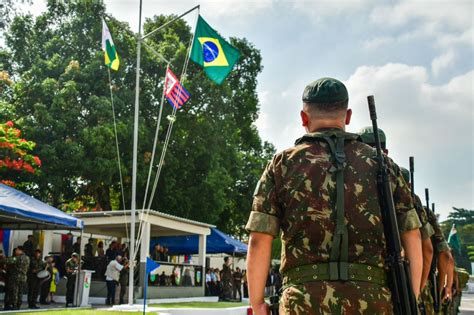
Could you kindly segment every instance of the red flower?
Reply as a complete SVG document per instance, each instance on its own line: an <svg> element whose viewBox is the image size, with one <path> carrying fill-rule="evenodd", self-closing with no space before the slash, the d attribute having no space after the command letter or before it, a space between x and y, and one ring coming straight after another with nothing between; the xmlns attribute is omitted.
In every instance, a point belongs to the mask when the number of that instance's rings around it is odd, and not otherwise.
<svg viewBox="0 0 474 315"><path fill-rule="evenodd" d="M9 180L0 180L0 183L2 183L6 185L11 187L15 187L16 185L13 181Z"/></svg>
<svg viewBox="0 0 474 315"><path fill-rule="evenodd" d="M35 173L35 171L33 167L28 163L24 162L26 163L23 163L23 168L24 170L33 174Z"/></svg>
<svg viewBox="0 0 474 315"><path fill-rule="evenodd" d="M11 121L7 121L6 124L8 127L13 127L14 125L15 124Z"/></svg>
<svg viewBox="0 0 474 315"><path fill-rule="evenodd" d="M34 156L33 158L36 165L40 167L42 164L42 163L38 156Z"/></svg>

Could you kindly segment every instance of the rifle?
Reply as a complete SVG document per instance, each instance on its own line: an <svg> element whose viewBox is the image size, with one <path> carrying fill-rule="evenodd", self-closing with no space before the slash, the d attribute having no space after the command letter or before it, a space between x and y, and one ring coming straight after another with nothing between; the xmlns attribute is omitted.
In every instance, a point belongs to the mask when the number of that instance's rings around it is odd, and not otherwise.
<svg viewBox="0 0 474 315"><path fill-rule="evenodd" d="M409 158L410 178L410 182L411 188L410 186L411 191L412 199L413 197L413 202L416 203L416 198L414 182L414 157L412 156L410 157ZM418 305L421 315L425 315L427 314L425 304L422 302L421 301L419 305Z"/></svg>
<svg viewBox="0 0 474 315"><path fill-rule="evenodd" d="M440 310L440 293L438 287L437 271L438 257L438 253L436 249L436 246L433 246L433 258L431 264L429 277L431 284L431 293L433 300L433 307L435 312L438 313ZM426 205L427 211L431 211L429 205L429 189L425 187L425 193ZM434 214L434 202L432 210ZM432 236L432 241L433 245L435 244Z"/></svg>
<svg viewBox="0 0 474 315"><path fill-rule="evenodd" d="M389 175L389 170L382 153L380 140L377 123L377 118L375 104L373 96L367 96L368 104L375 140L379 172L377 178L379 193L379 199L381 206L381 214L384 227L384 232L387 244L387 255L386 262L388 266L389 285L391 291L395 314L400 315L414 315L418 314L418 310L410 279L409 262L401 256L402 249L396 215Z"/></svg>

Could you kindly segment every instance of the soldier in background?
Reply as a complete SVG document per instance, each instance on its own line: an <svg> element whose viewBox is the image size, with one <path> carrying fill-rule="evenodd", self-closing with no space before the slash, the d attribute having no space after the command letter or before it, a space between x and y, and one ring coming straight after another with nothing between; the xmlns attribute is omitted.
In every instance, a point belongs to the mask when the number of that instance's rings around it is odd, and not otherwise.
<svg viewBox="0 0 474 315"><path fill-rule="evenodd" d="M67 279L66 290L66 307L71 307L74 302L74 294L75 286L79 264L79 255L74 252L71 254L71 258L66 261L66 275Z"/></svg>
<svg viewBox="0 0 474 315"><path fill-rule="evenodd" d="M120 272L119 282L120 286L119 299L119 304L125 304L124 298L126 293L126 289L129 283L129 263L128 259L124 257L122 260L122 263L124 267Z"/></svg>
<svg viewBox="0 0 474 315"><path fill-rule="evenodd" d="M44 269L44 263L41 256L41 250L37 249L34 253L34 256L30 258L30 262L27 276L28 288L28 307L31 309L36 309L40 308L36 305L38 297L39 291L39 286L40 282L37 276L38 272Z"/></svg>
<svg viewBox="0 0 474 315"><path fill-rule="evenodd" d="M236 300L237 298L237 292L239 296L239 301L242 301L242 288L241 290L242 284L242 272L241 272L239 267L237 267L233 274L233 299Z"/></svg>
<svg viewBox="0 0 474 315"><path fill-rule="evenodd" d="M232 300L232 271L230 267L232 263L230 257L225 257L224 260L223 268L221 272L222 292L221 297L220 299L224 301Z"/></svg>
<svg viewBox="0 0 474 315"><path fill-rule="evenodd" d="M26 288L27 273L30 261L29 257L24 254L23 247L20 246L14 249L14 256L0 259L0 263L5 263L8 269L7 280L7 286L8 298L6 302L5 300L4 310L19 310L21 306L22 302L22 295Z"/></svg>
<svg viewBox="0 0 474 315"><path fill-rule="evenodd" d="M35 239L33 235L28 235L27 239L28 240L24 242L23 247L25 253L28 257L32 258L34 254L35 246Z"/></svg>

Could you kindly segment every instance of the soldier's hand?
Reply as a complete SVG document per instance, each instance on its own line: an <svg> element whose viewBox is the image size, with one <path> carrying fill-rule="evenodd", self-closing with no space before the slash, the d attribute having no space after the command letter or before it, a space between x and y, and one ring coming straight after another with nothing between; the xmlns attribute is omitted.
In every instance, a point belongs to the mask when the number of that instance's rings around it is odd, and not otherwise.
<svg viewBox="0 0 474 315"><path fill-rule="evenodd" d="M454 260L452 254L448 251L443 251L439 253L438 261L438 265L439 279L438 277L439 285L439 290L443 290L442 301L446 300L450 300L452 297L452 289L454 270Z"/></svg>
<svg viewBox="0 0 474 315"><path fill-rule="evenodd" d="M264 302L256 305L252 305L253 314L256 315L270 315L270 311L269 306L267 303Z"/></svg>

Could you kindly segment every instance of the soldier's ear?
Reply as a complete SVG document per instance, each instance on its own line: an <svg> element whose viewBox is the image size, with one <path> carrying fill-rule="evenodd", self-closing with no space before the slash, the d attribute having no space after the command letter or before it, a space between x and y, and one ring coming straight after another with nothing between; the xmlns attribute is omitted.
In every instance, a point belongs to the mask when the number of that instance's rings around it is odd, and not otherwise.
<svg viewBox="0 0 474 315"><path fill-rule="evenodd" d="M307 113L302 110L301 112L300 110L301 121L302 119L302 125L303 127L307 127L309 122L309 117Z"/></svg>
<svg viewBox="0 0 474 315"><path fill-rule="evenodd" d="M352 114L352 110L350 109L348 109L346 113L345 124L348 125L349 125L351 120Z"/></svg>

